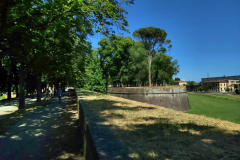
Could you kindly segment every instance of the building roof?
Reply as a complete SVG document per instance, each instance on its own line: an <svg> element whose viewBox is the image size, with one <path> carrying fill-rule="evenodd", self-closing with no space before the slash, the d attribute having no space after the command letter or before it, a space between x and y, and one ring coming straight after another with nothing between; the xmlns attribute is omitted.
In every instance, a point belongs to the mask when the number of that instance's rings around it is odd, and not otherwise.
<svg viewBox="0 0 240 160"><path fill-rule="evenodd" d="M187 82L185 81L174 81L177 82Z"/></svg>
<svg viewBox="0 0 240 160"><path fill-rule="evenodd" d="M228 87L233 87L233 85L225 85Z"/></svg>
<svg viewBox="0 0 240 160"><path fill-rule="evenodd" d="M228 81L222 80L218 80L216 81L207 81L202 83L228 83Z"/></svg>

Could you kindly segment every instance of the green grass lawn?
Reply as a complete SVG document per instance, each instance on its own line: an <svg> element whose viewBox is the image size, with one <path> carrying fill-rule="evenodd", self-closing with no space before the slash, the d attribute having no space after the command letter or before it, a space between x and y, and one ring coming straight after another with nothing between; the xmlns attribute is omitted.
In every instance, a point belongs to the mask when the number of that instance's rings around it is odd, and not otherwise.
<svg viewBox="0 0 240 160"><path fill-rule="evenodd" d="M5 97L4 96L0 96L0 100L5 99Z"/></svg>
<svg viewBox="0 0 240 160"><path fill-rule="evenodd" d="M200 94L188 93L189 103L190 101L191 110L186 112L188 113L200 115L204 115L210 117L212 117L218 119L225 120L240 124L240 97L239 95L235 95L215 94Z"/></svg>

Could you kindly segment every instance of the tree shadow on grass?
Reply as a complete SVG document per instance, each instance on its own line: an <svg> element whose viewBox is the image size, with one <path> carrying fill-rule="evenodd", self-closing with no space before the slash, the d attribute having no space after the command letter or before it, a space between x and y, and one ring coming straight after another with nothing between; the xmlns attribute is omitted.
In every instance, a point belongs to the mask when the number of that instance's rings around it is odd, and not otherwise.
<svg viewBox="0 0 240 160"><path fill-rule="evenodd" d="M22 159L26 160L31 159L37 160L44 159L71 159L69 160L81 159L79 147L80 143L77 134L79 134L77 115L76 100L74 99L69 99L59 104L57 99L52 100L50 105L37 109L23 118L19 119L17 123L13 126L8 129L6 134L0 137L0 160L18 159Z"/></svg>
<svg viewBox="0 0 240 160"><path fill-rule="evenodd" d="M131 125L128 127L134 128L132 131L119 129L119 128L114 130L119 133L119 137L130 137L122 140L132 149L133 153L137 159L198 159L220 159L226 156L234 156L230 158L239 159L240 157L239 153L240 147L239 148L240 139L239 135L228 134L223 131L211 127L201 126L191 123L183 125L179 124L172 124L168 121L164 120L165 121L159 121L153 124L147 125L140 124L138 125ZM196 128L200 133L194 133Z"/></svg>
<svg viewBox="0 0 240 160"><path fill-rule="evenodd" d="M240 136L239 132L231 133L228 131L212 126L195 124L194 122L183 123L181 122L172 122L171 119L161 117L157 118L150 115L147 117L141 117L138 119L130 119L123 113L126 112L148 111L147 107L128 107L125 105L120 105L120 102L106 99L101 99L97 100L88 100L86 103L88 106L95 114L90 116L99 117L95 119L89 119L97 122L101 121L102 123L109 122L109 115L111 119L121 119L121 122L126 121L124 127L120 127L113 124L109 126L119 138L124 143L128 146L130 155L137 159L152 159L154 160L161 159L220 159L224 158L224 160L230 159L235 160L240 159ZM110 110L110 114L106 116L102 115L102 113ZM148 123L148 121L152 121L154 123ZM138 123L134 123L134 121L138 121Z"/></svg>

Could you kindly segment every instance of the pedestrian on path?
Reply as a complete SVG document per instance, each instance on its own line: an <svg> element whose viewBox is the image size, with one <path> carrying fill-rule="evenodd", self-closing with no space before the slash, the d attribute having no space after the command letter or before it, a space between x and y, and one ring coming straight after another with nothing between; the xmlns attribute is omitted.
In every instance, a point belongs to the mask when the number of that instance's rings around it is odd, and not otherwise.
<svg viewBox="0 0 240 160"><path fill-rule="evenodd" d="M62 91L60 87L57 92L58 98L59 98L59 102L61 102Z"/></svg>

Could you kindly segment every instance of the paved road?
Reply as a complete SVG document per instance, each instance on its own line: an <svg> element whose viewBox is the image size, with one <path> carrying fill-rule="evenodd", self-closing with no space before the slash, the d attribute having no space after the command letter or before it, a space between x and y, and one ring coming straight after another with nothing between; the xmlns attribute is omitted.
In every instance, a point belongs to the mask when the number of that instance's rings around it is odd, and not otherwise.
<svg viewBox="0 0 240 160"><path fill-rule="evenodd" d="M16 111L17 109L18 111L18 99L15 99L11 100L1 100L0 103L0 116L3 115L9 114ZM30 96L26 98L25 99L25 104L31 104L36 102L36 95L32 96Z"/></svg>
<svg viewBox="0 0 240 160"><path fill-rule="evenodd" d="M58 156L63 155L61 156L69 157L66 159L75 159L73 158L69 158L71 156L76 157L76 152L80 149L72 145L68 143L64 143L64 139L65 140L76 142L76 138L72 134L68 135L67 131L76 126L73 121L72 114L66 111L66 105L69 101L67 96L63 96L61 104L59 103L57 98L53 98L50 105L40 108L34 111L30 114L19 120L15 125L11 126L5 135L0 135L0 160L33 160L54 159ZM72 140L67 139L72 136ZM64 148L64 146L68 146L68 148ZM73 148L77 149L77 151L75 150Z"/></svg>

